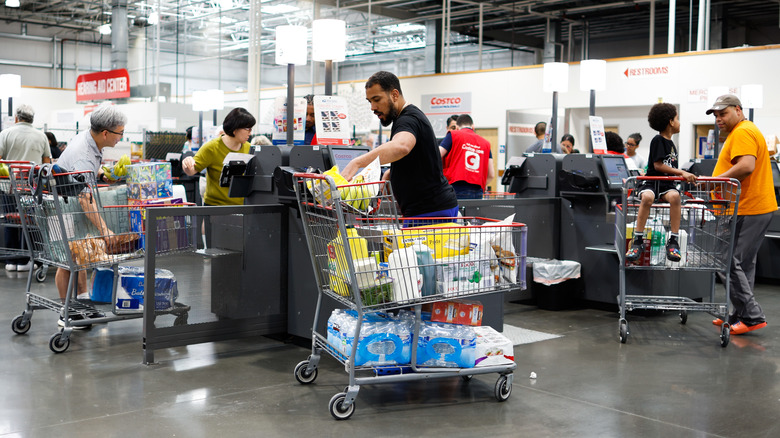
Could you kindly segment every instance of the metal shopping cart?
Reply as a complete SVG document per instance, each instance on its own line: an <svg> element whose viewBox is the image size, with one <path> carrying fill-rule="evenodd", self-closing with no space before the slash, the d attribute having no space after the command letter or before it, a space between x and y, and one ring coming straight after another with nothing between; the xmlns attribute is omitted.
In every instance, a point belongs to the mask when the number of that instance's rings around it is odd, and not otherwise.
<svg viewBox="0 0 780 438"><path fill-rule="evenodd" d="M36 260L27 239L27 234L23 232L23 225L21 221L18 206L18 200L14 193L13 185L8 172L11 165L30 165L32 162L0 160L0 208L0 231L3 235L5 244L0 249L0 260L9 260L24 257ZM33 266L28 272L27 292L31 288L32 278L39 282L45 281L49 267L35 262ZM17 245L14 241L18 241L22 245Z"/></svg>
<svg viewBox="0 0 780 438"><path fill-rule="evenodd" d="M349 418L355 410L355 400L361 385L458 376L467 381L475 374L499 373L493 394L500 401L505 401L511 394L514 360L488 366L475 366L473 361L466 366L446 367L430 359L430 337L421 336L421 331L431 326L423 322L421 308L423 304L525 287L526 225L517 223L480 218L459 218L458 224L448 217L425 227L403 228L405 219L398 216L394 198L385 182L358 184L336 187L332 177L298 172L293 178L313 267L319 290L312 332L312 350L310 356L295 367L294 374L299 383L308 384L316 380L319 361L323 351L341 362L349 375L348 387L330 399L329 410L333 417L340 420ZM365 362L355 360L360 351L371 350L362 343L365 318L412 306L415 313L408 312L409 331L405 343L398 341L385 353L389 355L408 348L409 354L405 360L385 362L381 359ZM329 297L357 315L353 330L345 330L345 338L352 339L351 344L334 344L330 328L325 334L317 331L324 296ZM387 340L387 333L380 332L372 335ZM458 344L449 344L457 350Z"/></svg>
<svg viewBox="0 0 780 438"><path fill-rule="evenodd" d="M687 323L688 312L697 311L705 312L727 321L729 309L729 276L736 225L736 218L741 185L737 179L701 177L694 183L687 183L681 178L655 177L632 177L625 181L623 188L622 203L616 210L615 246L619 259L619 339L622 344L627 341L629 330L626 313L638 309L666 310L679 311L681 324ZM631 262L626 259L640 205L637 189L640 184L647 183L655 187L668 182L675 183L681 195L680 242L682 259L678 262L667 261L665 245L670 225L670 205L655 203L650 209L645 231L644 250L638 261ZM709 300L700 302L684 296L636 295L626 293L626 272L639 270L686 270L712 272ZM715 274L720 272L724 277L725 294L720 301L716 299ZM720 341L722 348L729 344L730 328L728 322L721 326Z"/></svg>
<svg viewBox="0 0 780 438"><path fill-rule="evenodd" d="M51 336L48 347L56 354L68 350L73 327L87 327L93 324L143 317L142 309L137 309L131 313L117 307L117 284L119 263L145 257L144 246L138 242L144 234L130 229L131 215L141 207L124 205L104 206L92 171L53 174L50 166L10 165L10 177L18 202L20 216L27 239L36 260L71 272L64 303L26 291L26 309L12 321L12 330L19 335L29 331L34 310L49 309L60 314L62 328ZM96 306L76 300L78 272L99 267L112 267L114 274L111 311L112 316L107 316ZM184 215L176 218L163 218L158 223L158 240L168 244L158 246L158 253L173 253L193 249L190 218ZM190 307L179 303L173 303L168 309L156 309L157 314L172 314L185 319Z"/></svg>

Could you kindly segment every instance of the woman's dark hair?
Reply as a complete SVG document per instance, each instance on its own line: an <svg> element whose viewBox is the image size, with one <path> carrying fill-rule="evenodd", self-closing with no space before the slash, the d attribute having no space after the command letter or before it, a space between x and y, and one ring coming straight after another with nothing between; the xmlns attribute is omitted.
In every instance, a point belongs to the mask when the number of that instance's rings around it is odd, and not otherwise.
<svg viewBox="0 0 780 438"><path fill-rule="evenodd" d="M372 75L367 81L365 87L367 89L371 88L374 84L379 84L382 90L388 93L395 89L398 90L399 94L403 95L400 84L400 82L396 75L386 71L379 71Z"/></svg>
<svg viewBox="0 0 780 438"><path fill-rule="evenodd" d="M633 133L628 136L628 139L633 139L638 147L642 139L642 137L640 133Z"/></svg>
<svg viewBox="0 0 780 438"><path fill-rule="evenodd" d="M191 127L186 128L185 133L185 138L187 141L192 140L192 132L194 127L193 126L189 126Z"/></svg>
<svg viewBox="0 0 780 438"><path fill-rule="evenodd" d="M223 122L223 130L226 135L233 137L236 130L255 127L256 120L245 108L237 107L230 111L225 118Z"/></svg>
<svg viewBox="0 0 780 438"><path fill-rule="evenodd" d="M660 103L653 105L648 114L648 121L651 128L656 131L661 132L665 130L669 124L675 117L678 113L677 109L674 105L667 103Z"/></svg>
<svg viewBox="0 0 780 438"><path fill-rule="evenodd" d="M572 135L567 133L568 134L564 134L561 139L561 143L564 141L568 141L572 144L572 148L575 144L575 141L573 136Z"/></svg>
<svg viewBox="0 0 780 438"><path fill-rule="evenodd" d="M608 130L605 134L606 146L608 151L616 152L621 154L625 152L625 147L622 138L616 133Z"/></svg>
<svg viewBox="0 0 780 438"><path fill-rule="evenodd" d="M448 117L446 121L446 125L444 126L449 126L452 121L455 121L457 124L457 121L459 117L459 115L452 115Z"/></svg>
<svg viewBox="0 0 780 438"><path fill-rule="evenodd" d="M50 146L52 146L57 147L58 143L55 135L51 132L46 132L43 134L45 134L49 142Z"/></svg>

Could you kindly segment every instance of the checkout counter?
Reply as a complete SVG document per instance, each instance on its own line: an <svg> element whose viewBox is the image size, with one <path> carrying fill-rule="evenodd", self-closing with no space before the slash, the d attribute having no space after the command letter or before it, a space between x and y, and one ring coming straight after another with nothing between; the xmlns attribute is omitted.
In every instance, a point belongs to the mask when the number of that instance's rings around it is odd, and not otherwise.
<svg viewBox="0 0 780 438"><path fill-rule="evenodd" d="M578 261L581 265L584 287L583 300L598 303L615 304L619 289L619 259L614 245L615 233L615 207L621 203L623 180L631 176L623 156L592 154L527 154L517 167L508 167L503 181L517 197L527 202L536 201L536 205L528 204L518 212L516 220L529 223L528 256ZM681 295L696 299L709 296L711 277L708 273L679 270L636 270L626 276L627 291L640 290L644 293L651 292L678 291ZM539 220L542 215L550 215L544 220Z"/></svg>
<svg viewBox="0 0 780 438"><path fill-rule="evenodd" d="M332 146L258 146L243 175L233 175L229 190L231 196L244 196L246 205L277 205L282 212L278 217L216 217L221 222L212 238L215 247L243 247L243 260L229 260L230 256L223 257L224 261L214 259L212 266L212 290L222 290L220 299L213 298L212 309L219 317L232 318L261 314L272 320L282 316L286 321L286 333L303 338L310 338L318 294L317 287L292 179L292 173L309 169L323 171L337 165L342 168L355 157L368 151L368 147ZM484 307L483 325L489 325L499 330L503 329L504 292L479 296ZM318 331L324 334L329 313L339 304L325 296L320 314ZM501 219L509 215L499 212L494 217Z"/></svg>

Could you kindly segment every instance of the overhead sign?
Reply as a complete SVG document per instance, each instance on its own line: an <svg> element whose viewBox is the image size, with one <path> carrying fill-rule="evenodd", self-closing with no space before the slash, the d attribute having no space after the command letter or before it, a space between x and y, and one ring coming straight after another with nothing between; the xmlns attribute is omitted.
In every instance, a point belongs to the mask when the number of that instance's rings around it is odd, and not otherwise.
<svg viewBox="0 0 780 438"><path fill-rule="evenodd" d="M624 75L629 79L647 79L656 78L669 75L671 68L667 65L648 65L644 66L636 66L625 68Z"/></svg>
<svg viewBox="0 0 780 438"><path fill-rule="evenodd" d="M350 125L348 106L346 98L339 96L314 96L314 102L315 122L317 137L317 143L321 145L349 145L350 141Z"/></svg>
<svg viewBox="0 0 780 438"><path fill-rule="evenodd" d="M442 93L422 95L420 109L423 111L430 121L435 133L439 137L443 137L447 132L446 119L453 115L471 114L471 92L464 92L462 93Z"/></svg>
<svg viewBox="0 0 780 438"><path fill-rule="evenodd" d="M76 84L76 102L100 100L126 98L130 97L130 86L129 75L126 69L119 69L109 71L86 74L78 76Z"/></svg>

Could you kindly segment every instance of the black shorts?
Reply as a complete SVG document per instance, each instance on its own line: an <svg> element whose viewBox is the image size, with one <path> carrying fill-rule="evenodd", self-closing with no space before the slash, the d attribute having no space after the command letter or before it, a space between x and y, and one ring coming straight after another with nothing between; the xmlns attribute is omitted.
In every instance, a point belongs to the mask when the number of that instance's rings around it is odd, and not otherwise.
<svg viewBox="0 0 780 438"><path fill-rule="evenodd" d="M635 190L635 195L638 199L642 191L650 190L654 195L656 200L660 200L661 195L673 190L678 192L676 182L672 181L654 180L644 180L639 182Z"/></svg>

